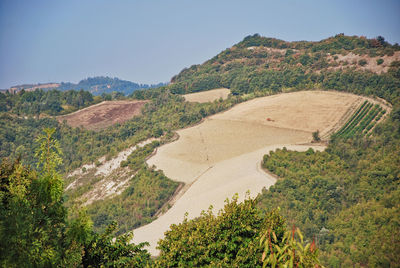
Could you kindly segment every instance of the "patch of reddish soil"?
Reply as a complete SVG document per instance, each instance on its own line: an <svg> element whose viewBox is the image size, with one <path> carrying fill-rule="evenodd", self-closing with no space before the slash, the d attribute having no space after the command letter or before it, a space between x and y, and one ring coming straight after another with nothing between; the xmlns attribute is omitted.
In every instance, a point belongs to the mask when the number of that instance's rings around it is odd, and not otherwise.
<svg viewBox="0 0 400 268"><path fill-rule="evenodd" d="M106 101L86 108L67 115L57 117L59 122L67 121L67 124L73 127L82 127L89 130L100 130L108 127L117 123L122 123L130 119L135 116L141 115L141 110L145 103L149 102L147 101L132 100L134 101Z"/></svg>

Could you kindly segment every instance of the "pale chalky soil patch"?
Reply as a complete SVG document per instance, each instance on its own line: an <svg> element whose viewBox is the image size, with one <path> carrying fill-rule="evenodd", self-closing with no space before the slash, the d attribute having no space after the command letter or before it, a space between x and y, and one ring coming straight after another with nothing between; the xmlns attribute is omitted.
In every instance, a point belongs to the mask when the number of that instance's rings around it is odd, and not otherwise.
<svg viewBox="0 0 400 268"><path fill-rule="evenodd" d="M221 89L216 89L205 91L183 95L186 101L191 102L196 102L200 103L211 102L217 100L221 98L226 99L230 93L230 90L226 88L219 88Z"/></svg>

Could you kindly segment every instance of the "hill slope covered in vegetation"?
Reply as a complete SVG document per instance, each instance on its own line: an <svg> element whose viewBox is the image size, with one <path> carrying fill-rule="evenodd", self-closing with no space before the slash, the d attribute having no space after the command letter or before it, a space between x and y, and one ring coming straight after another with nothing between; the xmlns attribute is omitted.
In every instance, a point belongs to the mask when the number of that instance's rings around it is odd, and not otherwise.
<svg viewBox="0 0 400 268"><path fill-rule="evenodd" d="M140 84L129 81L116 78L107 77L101 76L96 77L90 77L82 80L76 84L67 82L65 83L61 83L58 89L63 91L73 89L78 90L82 89L88 91L94 95L110 94L113 92L117 92L127 95L132 94L135 90L151 88L162 86L164 85L163 83L155 84L157 85Z"/></svg>
<svg viewBox="0 0 400 268"><path fill-rule="evenodd" d="M240 102L254 98L283 92L314 89L336 90L383 98L394 107L386 121L377 125L370 135L338 135L330 142L327 151L298 153L283 150L275 152L264 158L265 167L280 177L276 185L259 196L259 208L265 211L280 207L280 212L287 220L288 225L300 226L309 242L315 239L321 250L323 264L337 268L342 264L349 265L390 266L399 263L399 205L400 130L400 75L399 46L390 44L380 37L372 39L339 35L317 42L290 42L253 35L202 64L189 67L173 78L170 84L159 88L133 91L132 98L149 100L142 110L142 116L133 118L122 124L118 124L98 132L75 128L59 123L53 117L37 118L24 111L30 111L35 100L28 98L16 105L9 105L0 114L0 147L2 157L20 158L27 165L36 166L34 138L38 136L43 127L56 127L55 137L59 140L63 153L64 163L58 170L67 173L85 164L92 163L102 156L110 158L125 148L152 137L165 137L165 143L173 139L173 131L199 122L205 117L227 109ZM114 219L122 220L123 232L130 228L125 221L131 203L137 213L129 219L129 226L137 226L155 219L161 200L167 200L177 186L170 182L164 183L162 175L142 165L149 152L138 155L134 154L126 164L132 167L131 171L138 171L139 178L132 174L132 185L121 195L97 203L89 210L97 230L103 230L112 219L104 217L109 211L113 212ZM232 93L227 99L206 103L188 103L179 95L222 87L229 88ZM160 182L158 192L146 195L152 191L151 184L154 180ZM150 197L150 202L142 202L142 196ZM0 101L8 101L11 97L0 96ZM194 254L190 258L200 258ZM170 237L174 236L173 229Z"/></svg>

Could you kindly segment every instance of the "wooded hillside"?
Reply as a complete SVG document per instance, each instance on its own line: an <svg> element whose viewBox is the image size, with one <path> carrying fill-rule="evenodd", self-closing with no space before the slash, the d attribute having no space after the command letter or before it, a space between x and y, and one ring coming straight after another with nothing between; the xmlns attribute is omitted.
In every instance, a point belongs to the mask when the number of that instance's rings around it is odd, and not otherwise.
<svg viewBox="0 0 400 268"><path fill-rule="evenodd" d="M310 243L314 240L321 251L322 264L333 267L350 266L396 266L400 261L400 218L400 176L400 46L387 43L382 37L372 38L339 35L317 42L292 42L252 35L200 65L194 65L183 70L171 80L171 84L157 88L134 91L130 98L150 101L143 107L141 116L136 116L122 124L116 124L98 132L72 127L58 122L53 116L85 107L103 99L82 91L43 91L25 92L15 95L0 94L0 153L2 165L1 196L2 207L1 224L7 224L7 216L25 200L16 192L10 193L10 178L20 177L20 186L34 196L38 187L49 179L33 171L40 162L35 156L38 146L34 141L46 127L55 127L54 137L59 141L64 162L54 170L66 175L84 164L95 163L102 155L109 159L123 149L152 137L164 137L163 143L174 139L174 131L200 122L203 118L230 108L236 104L257 97L292 91L317 89L342 91L382 98L394 107L386 122L377 124L371 132L363 133L381 112L376 106L365 104L348 124L332 138L325 152L308 151L303 153L280 150L266 155L263 160L264 167L281 178L273 186L258 196L258 209L264 212L280 208L280 213L286 220L285 230L298 225L305 235L305 242ZM91 205L87 213L93 216L95 230L101 232L115 219L120 220L120 230L114 226L100 237L90 230L90 239L62 247L46 236L42 236L56 249L46 255L48 259L30 259L38 265L65 262L64 251L75 245L86 249L89 257L100 258L97 251L89 248L102 239L104 244L112 243L110 234L116 231L122 232L153 220L157 211L173 194L178 184L168 180L163 174L145 166L145 159L156 147L147 147L132 154L123 166L133 172L129 187L120 195ZM200 234L208 232L207 222L212 222L212 232L222 229L227 235L221 241L230 236L228 228L221 228L225 220L206 215L206 220L187 222L170 230L169 238L178 237L193 238L181 232L196 227ZM204 103L189 103L180 95L222 87L230 89L232 93L227 99ZM216 263L235 264L234 259L224 262L224 253L237 251L218 245L207 245L208 249L217 251L210 258L199 263L204 265ZM57 235L61 237L67 222L61 198L58 194L52 206L56 211ZM34 231L34 226L29 225L22 240L28 248L33 243L29 232ZM89 188L83 188L67 195L69 205ZM32 212L34 206L27 202L20 215ZM146 263L150 259L139 246L136 250ZM199 250L189 258L200 260L203 251ZM4 265L11 264L13 257L2 256ZM262 230L251 230L251 242ZM50 230L54 221L50 218L45 227ZM42 178L39 184L35 184L35 177ZM173 252L165 251L167 260ZM128 240L125 236L121 243L125 245ZM8 236L2 228L2 237ZM249 228L259 228L251 223ZM257 256L263 253L257 248ZM39 257L31 253L32 258ZM49 261L54 255L55 261Z"/></svg>

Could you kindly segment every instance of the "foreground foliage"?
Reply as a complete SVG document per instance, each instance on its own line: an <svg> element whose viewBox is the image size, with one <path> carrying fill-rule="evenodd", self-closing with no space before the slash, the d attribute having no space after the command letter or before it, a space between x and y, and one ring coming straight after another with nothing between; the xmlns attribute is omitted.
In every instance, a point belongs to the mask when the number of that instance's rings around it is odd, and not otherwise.
<svg viewBox="0 0 400 268"><path fill-rule="evenodd" d="M315 245L315 241L304 245L303 236L299 229L293 226L292 231L286 231L281 242L281 246L277 245L278 239L274 230L269 229L261 239L260 243L264 245L264 251L262 257L263 267L309 267L319 267L318 250ZM297 235L298 241L296 238Z"/></svg>
<svg viewBox="0 0 400 268"><path fill-rule="evenodd" d="M55 129L45 129L45 134L38 137L40 144L37 154L39 158L39 171L32 170L17 162L11 162L6 159L2 161L0 168L0 263L1 267L73 267L81 265L95 267L105 266L112 267L129 265L134 266L144 266L150 259L149 254L142 249L145 244L134 245L129 243L132 235L125 235L114 239L115 224L110 225L104 234L98 234L93 231L91 222L84 212L80 211L76 216L69 219L67 210L63 203L63 182L61 176L56 172L55 168L61 161L58 143L52 137Z"/></svg>
<svg viewBox="0 0 400 268"><path fill-rule="evenodd" d="M314 246L304 245L299 230L300 240L295 239L291 232L286 233L286 223L276 210L262 214L256 206L256 201L248 198L239 204L237 196L231 201L227 200L225 207L217 216L212 213L212 207L198 218L191 220L185 219L180 225L171 225L171 230L167 231L164 239L159 242L160 255L155 264L159 267L201 267L205 266L216 267L273 267L285 265L285 263L302 267L312 267L318 264L318 252Z"/></svg>

